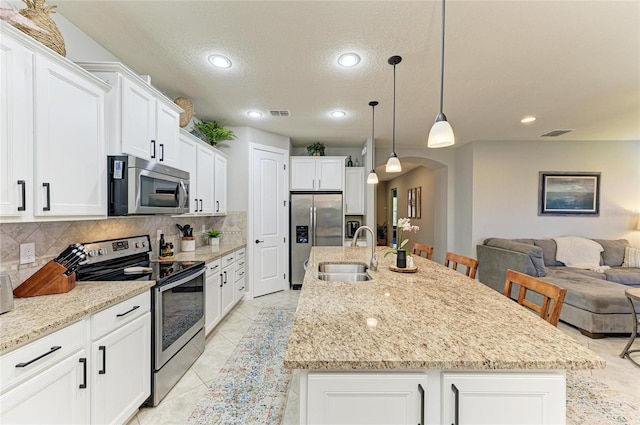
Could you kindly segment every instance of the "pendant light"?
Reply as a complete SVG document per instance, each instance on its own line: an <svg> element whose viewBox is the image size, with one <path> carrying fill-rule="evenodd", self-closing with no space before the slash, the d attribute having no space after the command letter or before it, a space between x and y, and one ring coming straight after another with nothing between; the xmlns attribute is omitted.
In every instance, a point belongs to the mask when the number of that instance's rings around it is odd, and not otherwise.
<svg viewBox="0 0 640 425"><path fill-rule="evenodd" d="M375 126L375 106L377 106L379 102L375 101L371 101L368 105L372 107L372 131L371 142L372 140L371 147L371 158L372 168L367 178L367 184L378 184L379 180L377 175L375 171L375 138L374 134Z"/></svg>
<svg viewBox="0 0 640 425"><path fill-rule="evenodd" d="M430 131L428 139L428 148L437 148L450 146L455 143L455 138L452 127L448 122L443 110L444 63L445 19L445 0L442 0L442 35L441 58L440 92L440 110Z"/></svg>
<svg viewBox="0 0 640 425"><path fill-rule="evenodd" d="M395 151L395 127L396 93L396 65L401 62L402 58L399 56L393 56L388 59L388 63L393 66L394 71L393 86L393 111L392 134L392 151L386 165L386 173L394 173L401 172L401 165Z"/></svg>

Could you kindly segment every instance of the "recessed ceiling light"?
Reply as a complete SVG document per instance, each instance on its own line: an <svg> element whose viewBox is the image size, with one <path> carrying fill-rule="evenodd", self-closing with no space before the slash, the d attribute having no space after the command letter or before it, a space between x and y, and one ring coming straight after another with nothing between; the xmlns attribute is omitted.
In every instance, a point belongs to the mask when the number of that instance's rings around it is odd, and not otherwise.
<svg viewBox="0 0 640 425"><path fill-rule="evenodd" d="M525 124L528 123L534 122L536 119L536 117L532 116L528 116L521 119L521 123Z"/></svg>
<svg viewBox="0 0 640 425"><path fill-rule="evenodd" d="M360 62L360 58L357 54L353 53L345 53L338 58L338 63L343 66L347 67L351 67L356 65Z"/></svg>
<svg viewBox="0 0 640 425"><path fill-rule="evenodd" d="M213 54L208 57L209 62L213 65L220 68L227 68L231 67L232 64L230 60L226 57L221 55Z"/></svg>
<svg viewBox="0 0 640 425"><path fill-rule="evenodd" d="M345 116L347 114L343 111L334 111L329 115L334 118L341 118Z"/></svg>
<svg viewBox="0 0 640 425"><path fill-rule="evenodd" d="M261 112L252 110L247 112L247 115L253 118L257 118L262 117L263 114Z"/></svg>

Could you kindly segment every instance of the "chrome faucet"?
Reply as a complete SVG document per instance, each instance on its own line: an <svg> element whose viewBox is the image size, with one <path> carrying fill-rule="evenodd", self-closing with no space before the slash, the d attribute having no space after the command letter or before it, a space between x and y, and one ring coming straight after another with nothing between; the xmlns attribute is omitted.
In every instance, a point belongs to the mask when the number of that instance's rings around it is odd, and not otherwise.
<svg viewBox="0 0 640 425"><path fill-rule="evenodd" d="M373 231L370 227L366 226L360 226L355 232L351 244L352 248L353 247L357 246L357 240L359 235L361 231L366 230L371 233L372 241L371 248L372 246L370 264L369 266L370 270L375 271L377 270L377 264L376 241L375 235Z"/></svg>

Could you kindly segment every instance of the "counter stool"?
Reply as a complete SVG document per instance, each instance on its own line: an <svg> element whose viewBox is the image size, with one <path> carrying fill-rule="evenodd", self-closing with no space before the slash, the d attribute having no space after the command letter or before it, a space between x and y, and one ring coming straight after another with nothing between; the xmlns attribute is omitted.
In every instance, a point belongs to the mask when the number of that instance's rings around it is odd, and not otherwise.
<svg viewBox="0 0 640 425"><path fill-rule="evenodd" d="M412 250L412 254L419 255L417 256L422 256L424 255L427 259L431 260L432 258L434 248L431 246L423 245L418 243L414 243Z"/></svg>
<svg viewBox="0 0 640 425"><path fill-rule="evenodd" d="M451 252L446 252L445 261L444 265L447 267L451 267L453 270L457 270L457 266L460 264L466 267L465 275L471 278L471 279L475 279L476 274L479 263L477 259L476 259Z"/></svg>
<svg viewBox="0 0 640 425"><path fill-rule="evenodd" d="M640 349L636 349L630 350L630 346L631 347L637 335L638 331L638 324L640 320L637 315L633 301L634 300L640 301L640 288L633 288L625 291L625 294L630 304L631 308L633 324L632 335L631 333L630 339L620 355L621 358L627 358L633 363L638 366L640 366L640 364L636 361L630 356L631 353L640 352Z"/></svg>

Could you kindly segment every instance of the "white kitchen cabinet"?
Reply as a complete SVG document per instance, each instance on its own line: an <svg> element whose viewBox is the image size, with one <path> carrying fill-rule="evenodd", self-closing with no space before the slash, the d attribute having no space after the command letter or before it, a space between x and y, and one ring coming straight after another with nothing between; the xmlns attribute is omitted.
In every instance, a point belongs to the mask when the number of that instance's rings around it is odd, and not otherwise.
<svg viewBox="0 0 640 425"><path fill-rule="evenodd" d="M179 136L179 144L181 153L180 158L180 168L190 173L189 196L190 213L201 215L209 215L213 214L214 206L214 181L215 153L209 145L183 130L181 130Z"/></svg>
<svg viewBox="0 0 640 425"><path fill-rule="evenodd" d="M227 191L227 157L203 141L181 129L179 136L180 156L180 168L190 173L189 197L190 203L190 213L201 215L226 215Z"/></svg>
<svg viewBox="0 0 640 425"><path fill-rule="evenodd" d="M206 264L205 303L205 333L208 335L222 318L222 308L221 299L223 276L221 276L221 259L217 259Z"/></svg>
<svg viewBox="0 0 640 425"><path fill-rule="evenodd" d="M0 40L0 112L0 145L0 205L0 216L21 220L32 216L33 208L33 118L34 99L33 94L33 64L35 55L33 51L15 39L3 34Z"/></svg>
<svg viewBox="0 0 640 425"><path fill-rule="evenodd" d="M314 424L424 424L424 414L426 398L427 375L422 373L309 373L307 377L308 391L308 407L306 419L301 417L301 423Z"/></svg>
<svg viewBox="0 0 640 425"><path fill-rule="evenodd" d="M222 291L221 295L222 307L222 316L226 315L231 310L235 303L235 292L234 288L235 280L235 252L222 256L221 263L221 267Z"/></svg>
<svg viewBox="0 0 640 425"><path fill-rule="evenodd" d="M150 395L151 374L151 331L150 292L145 292L91 316L91 408L91 423L124 423Z"/></svg>
<svg viewBox="0 0 640 425"><path fill-rule="evenodd" d="M84 424L89 423L89 394L86 369L87 365L86 351L80 350L38 374L33 378L0 396L0 422L4 424Z"/></svg>
<svg viewBox="0 0 640 425"><path fill-rule="evenodd" d="M246 261L245 248L240 249L236 250L235 255L235 280L234 291L235 295L234 300L237 304L244 296L246 291Z"/></svg>
<svg viewBox="0 0 640 425"><path fill-rule="evenodd" d="M461 424L469 423L480 424L553 424L564 423L566 419L566 380L564 375L539 373L535 374L501 373L443 373L442 384L442 423Z"/></svg>
<svg viewBox="0 0 640 425"><path fill-rule="evenodd" d="M78 217L105 218L107 212L106 199L105 123L105 92L110 88L101 81L68 60L43 46L24 34L3 23L1 75L2 79L1 117L3 125L0 153L3 169L0 190L0 214L9 221L57 220Z"/></svg>
<svg viewBox="0 0 640 425"><path fill-rule="evenodd" d="M364 215L365 211L365 201L364 197L365 181L365 176L364 167L345 167L345 174L344 207L344 215Z"/></svg>
<svg viewBox="0 0 640 425"><path fill-rule="evenodd" d="M293 191L299 190L324 191L344 191L344 157L317 157L313 156L305 157L290 157L290 189Z"/></svg>
<svg viewBox="0 0 640 425"><path fill-rule="evenodd" d="M214 197L215 201L214 210L214 215L226 215L227 209L227 157L224 155L216 151L215 153L214 186Z"/></svg>
<svg viewBox="0 0 640 425"><path fill-rule="evenodd" d="M180 162L178 137L179 133L179 117L181 108L123 64L115 62L78 62L78 65L105 81L112 88L106 98L107 118L106 134L107 138L107 154L112 155L128 154L151 161L155 161L173 167L179 167Z"/></svg>

